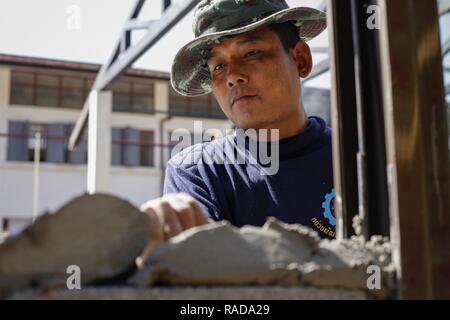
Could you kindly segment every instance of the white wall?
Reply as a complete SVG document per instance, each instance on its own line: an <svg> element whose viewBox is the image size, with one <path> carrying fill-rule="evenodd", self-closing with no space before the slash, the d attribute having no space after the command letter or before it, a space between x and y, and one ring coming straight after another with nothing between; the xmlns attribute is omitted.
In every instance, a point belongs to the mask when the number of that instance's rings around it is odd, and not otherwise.
<svg viewBox="0 0 450 320"><path fill-rule="evenodd" d="M70 199L85 192L86 188L86 170L85 166L75 166L40 163L40 170L39 193L38 199L39 201L38 212L40 214L47 210L54 210ZM11 218L24 218L31 217L32 207L33 185L33 163L11 162L0 164L0 216L5 216Z"/></svg>
<svg viewBox="0 0 450 320"><path fill-rule="evenodd" d="M56 210L72 198L86 192L86 177L87 171L86 166L75 165L40 163L39 202L38 213ZM32 203L33 163L8 162L0 164L0 216L5 216L11 218L24 218L31 217ZM160 170L152 168L138 168L112 167L110 181L110 193L129 200L133 204L138 206L148 200L159 196L159 186Z"/></svg>
<svg viewBox="0 0 450 320"><path fill-rule="evenodd" d="M160 188L161 174L160 170L156 168L137 168L117 167L113 167L111 171L110 182L110 191L111 193L128 200L133 204L138 207L145 202L151 199L161 196Z"/></svg>

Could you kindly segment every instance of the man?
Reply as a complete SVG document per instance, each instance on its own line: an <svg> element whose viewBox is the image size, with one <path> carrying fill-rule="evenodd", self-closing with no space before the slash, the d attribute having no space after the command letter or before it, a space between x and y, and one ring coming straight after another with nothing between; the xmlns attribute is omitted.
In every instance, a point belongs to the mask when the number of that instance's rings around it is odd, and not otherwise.
<svg viewBox="0 0 450 320"><path fill-rule="evenodd" d="M203 0L197 8L194 20L195 39L179 50L172 67L172 84L175 90L186 96L194 96L208 93L212 91L226 116L240 129L278 130L278 137L269 135L266 139L250 139L259 143L278 143L279 166L277 173L268 175L261 174L262 163L215 163L211 160L193 164L186 160L189 155L201 154L202 159L210 160L227 146L251 154L246 143L240 150L237 141L240 133L188 148L177 154L168 162L163 197L145 203L142 207L154 221L153 237L159 241L168 239L186 229L212 221L225 219L239 227L246 224L261 226L270 215L288 223L298 223L309 226L325 238L335 237L334 197L331 148L331 133L321 118L307 117L301 102L301 91L300 78L308 77L313 64L310 50L306 42L321 33L326 27L325 14L312 8L289 8L285 1L271 0Z"/></svg>

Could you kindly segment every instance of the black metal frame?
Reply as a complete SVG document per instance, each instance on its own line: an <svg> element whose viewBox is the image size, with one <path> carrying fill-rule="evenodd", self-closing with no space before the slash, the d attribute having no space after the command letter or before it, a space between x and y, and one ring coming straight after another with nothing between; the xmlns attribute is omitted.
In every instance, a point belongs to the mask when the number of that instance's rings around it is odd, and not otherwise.
<svg viewBox="0 0 450 320"><path fill-rule="evenodd" d="M379 34L378 29L368 29L367 24L368 18L367 9L373 5L378 5L377 0L351 0L352 34L355 53L354 57L356 88L358 138L359 148L357 157L358 165L359 205L361 214L367 218L364 227L364 233L367 238L373 235L389 236L389 209L387 185L384 116L382 91Z"/></svg>
<svg viewBox="0 0 450 320"><path fill-rule="evenodd" d="M354 232L352 225L353 216L358 213L364 218L362 231L366 238L376 234L380 235L389 236L389 220L385 141L384 132L384 122L378 30L371 30L367 28L367 7L377 3L373 0L357 0L345 1L331 0L329 3L331 34L333 49L333 61L335 81L333 102L334 113L334 127L337 131L333 151L338 153L335 164L335 183L337 191L338 204L336 213L340 222L338 234L344 238L351 236Z"/></svg>
<svg viewBox="0 0 450 320"><path fill-rule="evenodd" d="M330 39L330 69L332 77L331 107L333 134L333 151L334 183L336 191L335 210L337 220L336 231L338 238L347 238L354 234L352 219L358 212L358 187L356 155L358 148L355 78L354 61L354 51L352 37L352 23L350 17L350 1L328 0L328 24Z"/></svg>

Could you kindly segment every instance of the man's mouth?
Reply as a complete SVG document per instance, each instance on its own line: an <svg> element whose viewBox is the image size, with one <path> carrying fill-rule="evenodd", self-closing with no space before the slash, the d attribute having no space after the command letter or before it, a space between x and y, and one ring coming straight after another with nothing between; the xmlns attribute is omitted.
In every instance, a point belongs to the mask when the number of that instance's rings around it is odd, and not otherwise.
<svg viewBox="0 0 450 320"><path fill-rule="evenodd" d="M237 104L249 101L257 97L257 95L244 95L240 96L236 96L233 100L231 105L232 107L236 105Z"/></svg>

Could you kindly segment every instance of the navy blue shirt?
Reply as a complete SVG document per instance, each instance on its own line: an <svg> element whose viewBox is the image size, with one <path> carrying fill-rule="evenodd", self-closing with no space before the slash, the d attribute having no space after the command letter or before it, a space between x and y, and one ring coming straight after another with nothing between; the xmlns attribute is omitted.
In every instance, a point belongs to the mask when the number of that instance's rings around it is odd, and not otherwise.
<svg viewBox="0 0 450 320"><path fill-rule="evenodd" d="M227 147L234 147L247 155L252 153L247 143L244 148L239 147L237 135L230 135L208 142L191 146L174 155L167 163L164 193L186 192L196 199L205 213L215 221L226 219L236 226L251 225L262 226L269 215L287 223L296 223L311 227L323 238L334 238L336 221L334 214L334 196L332 162L331 129L327 127L323 119L316 117L309 117L307 126L299 135L279 140L279 162L277 174L261 175L261 163L257 161L243 163L215 163L212 159Z"/></svg>

